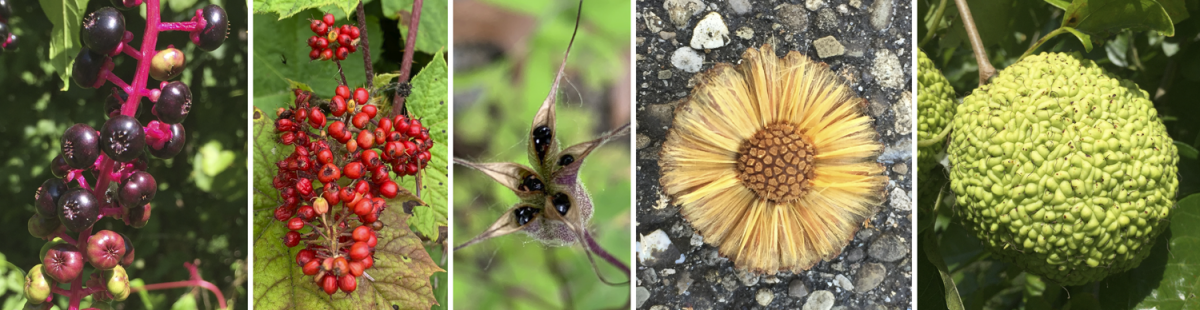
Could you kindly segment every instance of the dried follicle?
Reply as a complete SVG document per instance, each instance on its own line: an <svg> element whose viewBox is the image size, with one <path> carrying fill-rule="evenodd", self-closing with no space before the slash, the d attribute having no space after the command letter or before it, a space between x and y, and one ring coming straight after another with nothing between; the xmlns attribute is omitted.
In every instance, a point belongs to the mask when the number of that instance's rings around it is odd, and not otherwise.
<svg viewBox="0 0 1200 310"><path fill-rule="evenodd" d="M883 148L870 118L861 112L865 102L835 76L826 64L815 62L795 51L778 59L769 45L760 50L750 49L743 54L744 61L737 67L721 63L701 75L701 83L678 109L660 155L661 184L674 203L681 206L680 212L705 239L739 268L761 273L807 270L819 260L837 257L861 224L873 215L883 201L887 178L883 175L884 167L876 161Z"/></svg>

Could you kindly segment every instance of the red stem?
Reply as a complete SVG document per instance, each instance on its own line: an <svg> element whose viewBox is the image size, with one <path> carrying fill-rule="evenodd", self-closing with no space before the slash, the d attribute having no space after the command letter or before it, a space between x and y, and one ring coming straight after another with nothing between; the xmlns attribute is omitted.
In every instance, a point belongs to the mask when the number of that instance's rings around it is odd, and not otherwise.
<svg viewBox="0 0 1200 310"><path fill-rule="evenodd" d="M418 29L423 2L423 0L414 0L412 10L405 46L398 83L402 85L409 82L410 72L412 65L412 60L415 47L416 34ZM390 116L399 115L404 106L406 96L401 96L401 92L397 91L393 99L393 104Z"/></svg>
<svg viewBox="0 0 1200 310"><path fill-rule="evenodd" d="M123 52L127 55L137 60L141 60L141 53L135 48L127 44L123 44L122 47L122 52Z"/></svg>
<svg viewBox="0 0 1200 310"><path fill-rule="evenodd" d="M185 268L187 268L191 276L189 280L161 283L151 284L132 288L132 292L147 291L153 290L168 289L184 287L193 287L198 286L212 292L217 298L220 309L226 309L226 303L222 293L216 285L203 280L198 274L196 266L189 263L184 263Z"/></svg>

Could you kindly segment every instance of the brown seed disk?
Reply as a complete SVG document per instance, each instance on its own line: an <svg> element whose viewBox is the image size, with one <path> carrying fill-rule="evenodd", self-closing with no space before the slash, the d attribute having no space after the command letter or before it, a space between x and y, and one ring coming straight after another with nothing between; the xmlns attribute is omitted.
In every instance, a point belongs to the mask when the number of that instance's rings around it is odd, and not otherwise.
<svg viewBox="0 0 1200 310"><path fill-rule="evenodd" d="M761 197L776 202L790 202L798 200L809 188L807 180L813 176L813 148L796 126L788 123L776 123L765 126L740 145L737 161L739 177L745 185Z"/></svg>

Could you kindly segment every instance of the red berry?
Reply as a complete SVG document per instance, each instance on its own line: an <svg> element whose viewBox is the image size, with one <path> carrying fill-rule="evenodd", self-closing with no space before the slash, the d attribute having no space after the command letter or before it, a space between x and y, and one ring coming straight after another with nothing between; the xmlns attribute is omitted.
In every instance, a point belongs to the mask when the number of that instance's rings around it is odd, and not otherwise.
<svg viewBox="0 0 1200 310"><path fill-rule="evenodd" d="M349 30L350 35L352 39L357 39L359 38L361 33L359 28L354 26L351 26Z"/></svg>
<svg viewBox="0 0 1200 310"><path fill-rule="evenodd" d="M364 168L362 163L355 161L356 162L351 162L346 165L343 170L343 175L351 179L358 179L362 177L364 173Z"/></svg>
<svg viewBox="0 0 1200 310"><path fill-rule="evenodd" d="M380 194L385 197L390 198L395 198L398 193L398 185L394 181L388 180L380 185Z"/></svg>
<svg viewBox="0 0 1200 310"><path fill-rule="evenodd" d="M312 194L313 188L312 184L310 179L306 178L302 178L297 181L296 186L297 192L302 196L308 196ZM300 162L307 162L305 161L297 161ZM306 170L305 168L301 170Z"/></svg>
<svg viewBox="0 0 1200 310"><path fill-rule="evenodd" d="M327 164L332 162L333 161L333 157L332 152L328 149L323 149L317 153L317 162L320 164Z"/></svg>
<svg viewBox="0 0 1200 310"><path fill-rule="evenodd" d="M297 246L300 242L301 237L299 233L295 231L288 231L285 235L283 239L285 246L289 247L293 247Z"/></svg>
<svg viewBox="0 0 1200 310"><path fill-rule="evenodd" d="M367 168L372 169L382 164L382 161L380 161L377 151L373 150L366 150L359 154L360 163L361 162L365 164Z"/></svg>
<svg viewBox="0 0 1200 310"><path fill-rule="evenodd" d="M318 108L313 108L313 110L308 116L309 123L312 127L319 128L324 127L326 120L325 116Z"/></svg>
<svg viewBox="0 0 1200 310"><path fill-rule="evenodd" d="M357 283L356 282L356 277L350 274L344 274L339 280L339 286L342 291L348 293L352 293L356 288Z"/></svg>
<svg viewBox="0 0 1200 310"><path fill-rule="evenodd" d="M281 221L285 221L292 217L295 213L294 209L288 209L287 205L283 205L276 208L274 215L276 220Z"/></svg>
<svg viewBox="0 0 1200 310"><path fill-rule="evenodd" d="M327 204L335 205L341 201L339 194L341 190L339 186L335 183L327 183L324 192L322 196L326 201Z"/></svg>
<svg viewBox="0 0 1200 310"><path fill-rule="evenodd" d="M327 47L328 48L323 49L320 55L321 60L329 60L333 58L334 56L333 54L333 50Z"/></svg>
<svg viewBox="0 0 1200 310"><path fill-rule="evenodd" d="M349 52L348 48L347 48L343 46L339 46L336 52L336 56L338 60L345 60L348 56Z"/></svg>
<svg viewBox="0 0 1200 310"><path fill-rule="evenodd" d="M392 130L392 120L389 118L383 117L378 123L377 128L381 129L383 130L385 134L390 133Z"/></svg>
<svg viewBox="0 0 1200 310"><path fill-rule="evenodd" d="M338 287L337 280L335 276L331 275L325 275L322 281L321 285L323 289L328 295L332 295L337 291Z"/></svg>
<svg viewBox="0 0 1200 310"><path fill-rule="evenodd" d="M341 177L341 170L335 165L331 163L325 163L319 171L317 176L319 181L325 184L333 183Z"/></svg>
<svg viewBox="0 0 1200 310"><path fill-rule="evenodd" d="M360 103L365 104L370 99L367 91L359 87L355 94L355 100ZM366 112L369 118L375 118L377 114L377 107L373 105L364 105L362 108L362 112Z"/></svg>
<svg viewBox="0 0 1200 310"><path fill-rule="evenodd" d="M365 196L369 194L370 190L370 185L365 182L359 182L359 183L355 185L354 191L357 193L362 194Z"/></svg>
<svg viewBox="0 0 1200 310"><path fill-rule="evenodd" d="M298 217L293 217L287 222L287 226L289 230L295 231L299 230L303 228L305 224L304 220Z"/></svg>
<svg viewBox="0 0 1200 310"><path fill-rule="evenodd" d="M297 253L297 262L299 266L303 267L309 262L314 260L316 253L313 249L303 249Z"/></svg>
<svg viewBox="0 0 1200 310"><path fill-rule="evenodd" d="M364 269L361 262L359 261L351 261L349 264L349 269L350 275L355 276L353 277L358 277L362 276Z"/></svg>
<svg viewBox="0 0 1200 310"><path fill-rule="evenodd" d="M345 124L341 121L333 121L327 129L329 135L336 138L342 136L346 128ZM337 115L336 111L334 115Z"/></svg>
<svg viewBox="0 0 1200 310"><path fill-rule="evenodd" d="M311 259L302 266L302 272L306 275L316 275L320 268L320 260L315 259Z"/></svg>
<svg viewBox="0 0 1200 310"><path fill-rule="evenodd" d="M309 205L304 205L297 209L296 216L306 222L310 221L314 218L316 214L313 206ZM289 224L290 226L290 221Z"/></svg>
<svg viewBox="0 0 1200 310"><path fill-rule="evenodd" d="M341 189L338 194L341 201L346 203L350 203L354 199L355 193L354 189L350 187L346 187Z"/></svg>
<svg viewBox="0 0 1200 310"><path fill-rule="evenodd" d="M315 49L315 48L310 52L309 57L310 55L310 60L316 60L320 58L321 56L321 50L319 49Z"/></svg>
<svg viewBox="0 0 1200 310"><path fill-rule="evenodd" d="M411 125L408 128L408 136L411 137L416 137L420 135L421 131L423 128L421 125L420 120L415 119L411 121Z"/></svg>
<svg viewBox="0 0 1200 310"><path fill-rule="evenodd" d="M349 255L352 260L360 260L371 255L371 249L367 246L365 242L355 242L350 248Z"/></svg>
<svg viewBox="0 0 1200 310"><path fill-rule="evenodd" d="M352 211L357 215L361 217L367 216L373 209L372 203L367 199L361 199L358 203L353 206L354 207Z"/></svg>
<svg viewBox="0 0 1200 310"><path fill-rule="evenodd" d="M375 247L377 244L377 237L375 234L371 234L366 242L366 244L370 247ZM372 224L379 223L381 224L381 222L376 222Z"/></svg>
<svg viewBox="0 0 1200 310"><path fill-rule="evenodd" d="M353 116L351 120L351 124L355 127L359 129L364 129L367 124L371 118L366 112L358 112Z"/></svg>
<svg viewBox="0 0 1200 310"><path fill-rule="evenodd" d="M345 85L338 85L335 91L335 95L344 98L342 99L347 99L351 98L351 95L349 87Z"/></svg>
<svg viewBox="0 0 1200 310"><path fill-rule="evenodd" d="M364 130L360 131L357 137L357 144L361 147L365 149L372 148L375 144L375 135L370 131Z"/></svg>
<svg viewBox="0 0 1200 310"><path fill-rule="evenodd" d="M310 30L319 35L325 35L328 28L325 24L318 20L312 20L310 23Z"/></svg>
<svg viewBox="0 0 1200 310"><path fill-rule="evenodd" d="M334 14L328 13L323 16L323 20L322 21L328 26L333 26L335 22Z"/></svg>
<svg viewBox="0 0 1200 310"><path fill-rule="evenodd" d="M352 39L349 34L342 30L337 38L337 43L343 47L347 47L352 46Z"/></svg>
<svg viewBox="0 0 1200 310"><path fill-rule="evenodd" d="M341 275L348 274L348 261L343 257L338 257L333 260L332 266L332 270L335 275Z"/></svg>
<svg viewBox="0 0 1200 310"><path fill-rule="evenodd" d="M352 235L352 239L356 241L364 242L372 235L372 231L369 227L365 226L358 226L353 230Z"/></svg>
<svg viewBox="0 0 1200 310"><path fill-rule="evenodd" d="M369 256L368 257L363 259L362 262L364 270L365 269L371 269L369 268L373 267L373 258Z"/></svg>
<svg viewBox="0 0 1200 310"><path fill-rule="evenodd" d="M416 175L419 169L416 163L410 162L410 163L406 165L405 170L406 168L406 174L409 175Z"/></svg>
<svg viewBox="0 0 1200 310"><path fill-rule="evenodd" d="M307 42L307 45L311 47L316 47L316 43L317 39L321 36L318 36L314 35L309 38Z"/></svg>
<svg viewBox="0 0 1200 310"><path fill-rule="evenodd" d="M343 115L347 110L347 106L344 98L340 96L334 96L330 101L330 109L332 114L339 117Z"/></svg>

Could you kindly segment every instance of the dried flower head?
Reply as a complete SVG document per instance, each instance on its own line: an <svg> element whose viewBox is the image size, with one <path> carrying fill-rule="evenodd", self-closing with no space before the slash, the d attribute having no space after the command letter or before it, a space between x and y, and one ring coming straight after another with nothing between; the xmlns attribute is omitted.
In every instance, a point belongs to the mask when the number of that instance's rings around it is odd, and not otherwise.
<svg viewBox="0 0 1200 310"><path fill-rule="evenodd" d="M870 118L861 113L866 101L856 96L824 63L815 62L793 50L784 58L777 58L769 45L759 50L750 48L743 54L744 61L738 67L721 63L701 75L702 81L678 109L660 155L661 185L681 208L680 212L709 243L734 262L736 267L762 273L774 273L781 270L799 271L808 269L819 260L837 257L862 223L873 215L882 201L887 179L882 174L885 168L875 160L883 149Z"/></svg>

